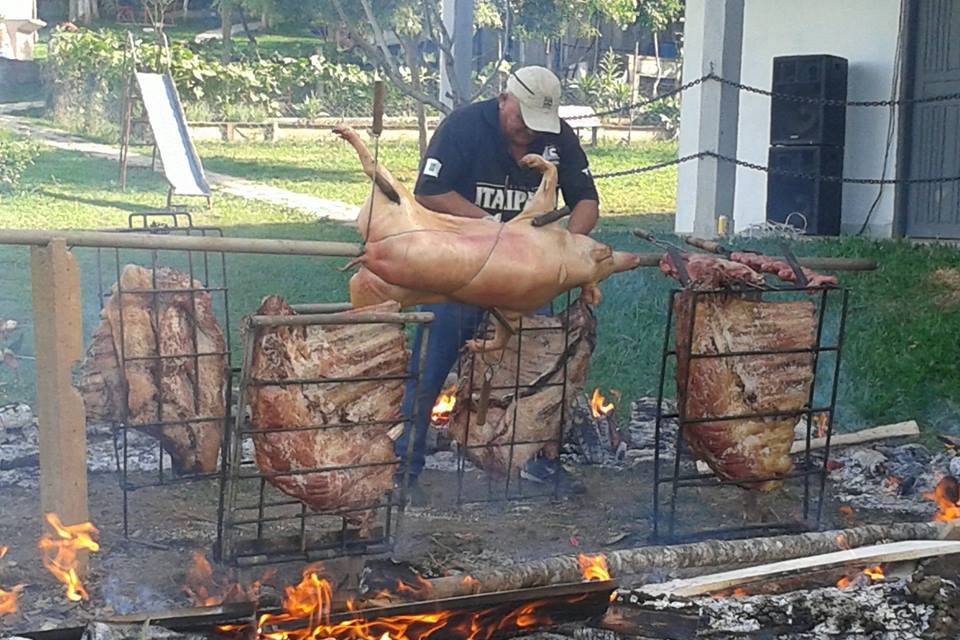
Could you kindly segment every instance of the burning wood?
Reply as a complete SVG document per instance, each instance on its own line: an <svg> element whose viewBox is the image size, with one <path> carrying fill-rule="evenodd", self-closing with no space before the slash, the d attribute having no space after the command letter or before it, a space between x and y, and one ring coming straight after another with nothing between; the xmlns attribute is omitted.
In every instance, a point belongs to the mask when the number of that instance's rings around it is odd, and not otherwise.
<svg viewBox="0 0 960 640"><path fill-rule="evenodd" d="M614 410L615 406L613 403L608 403L603 395L600 394L598 386L593 389L590 404L591 412L594 418L599 418L608 415Z"/></svg>
<svg viewBox="0 0 960 640"><path fill-rule="evenodd" d="M17 601L19 593L22 589L22 585L17 585L10 590L0 589L0 617L7 614L11 614L17 612ZM5 546L0 546L0 559L4 558L9 548Z"/></svg>
<svg viewBox="0 0 960 640"><path fill-rule="evenodd" d="M606 561L606 557L602 554L591 555L583 554L578 555L578 561L584 581L599 581L608 580L611 578Z"/></svg>
<svg viewBox="0 0 960 640"><path fill-rule="evenodd" d="M191 566L187 572L183 590L193 605L203 607L217 606L226 603L249 602L257 603L262 583L275 572L271 570L258 580L245 587L238 582L225 579L217 579L209 562L202 552L194 551Z"/></svg>
<svg viewBox="0 0 960 640"><path fill-rule="evenodd" d="M873 566L865 568L862 571L851 576L843 576L836 584L837 588L842 589L846 589L876 582L881 582L885 580L885 576L882 563Z"/></svg>
<svg viewBox="0 0 960 640"><path fill-rule="evenodd" d="M433 425L440 426L446 425L449 421L451 413L456 405L456 384L452 384L442 391L438 397L431 413L431 421Z"/></svg>
<svg viewBox="0 0 960 640"><path fill-rule="evenodd" d="M211 293L204 291L188 291L202 288L203 284L174 269L162 267L155 270L127 264L105 305L83 362L78 387L83 395L88 420L153 426L147 432L159 439L170 456L175 470L181 473L210 473L216 471L223 432L223 417L225 413L226 361L224 336L214 314Z"/></svg>
<svg viewBox="0 0 960 640"><path fill-rule="evenodd" d="M932 492L924 493L923 496L928 499L936 502L939 508L938 512L934 516L933 520L945 522L960 519L960 485L954 477L948 475L943 477L937 484Z"/></svg>
<svg viewBox="0 0 960 640"><path fill-rule="evenodd" d="M99 532L93 524L88 522L65 526L55 513L47 513L45 518L55 535L45 534L37 544L43 555L43 565L54 577L66 586L65 594L68 600L76 602L90 598L81 581L77 570L78 562L77 557L80 552L99 552L100 546L95 540Z"/></svg>
<svg viewBox="0 0 960 640"><path fill-rule="evenodd" d="M614 585L596 585L600 590L581 590L575 585L567 585L552 598L539 591L533 595L517 591L493 596L473 596L453 601L447 607L442 600L385 609L357 609L348 601L348 613L332 614L333 593L331 585L313 565L304 570L302 579L297 585L286 587L281 612L261 614L257 619L255 633L258 640L424 640L431 637L461 638L465 640L489 640L496 637L514 635L519 631L549 626L570 618L571 610L585 606L591 609L590 616L602 612L606 606L598 596L606 600ZM591 580L601 580L605 572L602 556L584 557L585 571L594 576ZM418 589L423 593L430 592L426 582ZM231 627L223 630L245 632L245 628Z"/></svg>

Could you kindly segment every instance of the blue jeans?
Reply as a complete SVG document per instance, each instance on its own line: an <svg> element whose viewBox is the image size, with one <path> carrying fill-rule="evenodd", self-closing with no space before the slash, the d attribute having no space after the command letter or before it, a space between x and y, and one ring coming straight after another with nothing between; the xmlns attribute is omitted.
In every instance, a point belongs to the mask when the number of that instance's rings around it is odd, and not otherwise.
<svg viewBox="0 0 960 640"><path fill-rule="evenodd" d="M405 420L404 433L395 441L395 453L402 461L407 461L409 441L412 431L414 439L409 461L409 476L411 481L416 479L424 467L426 439L433 407L442 389L447 376L457 361L460 350L466 341L474 337L484 318L485 310L480 307L455 303L420 305L420 311L433 312L436 317L430 325L423 370L421 375L416 415L413 415L417 383L416 378L407 380L402 406L402 414ZM413 351L408 366L408 373L415 375L419 367L421 342L424 325L417 325ZM537 315L549 315L553 309L550 304L537 311ZM403 468L398 471L398 476L402 476Z"/></svg>
<svg viewBox="0 0 960 640"><path fill-rule="evenodd" d="M417 478L424 466L427 431L429 427L431 412L448 374L456 363L461 348L466 341L474 337L483 320L485 312L483 308L456 303L421 305L420 311L433 312L436 317L430 325L423 370L421 375L416 415L413 416L417 385L416 378L407 380L402 407L405 424L404 432L395 442L395 454L402 460L407 460L409 441L412 430L414 439L409 462L409 475L411 481ZM407 372L415 376L419 367L424 325L418 324L413 349Z"/></svg>

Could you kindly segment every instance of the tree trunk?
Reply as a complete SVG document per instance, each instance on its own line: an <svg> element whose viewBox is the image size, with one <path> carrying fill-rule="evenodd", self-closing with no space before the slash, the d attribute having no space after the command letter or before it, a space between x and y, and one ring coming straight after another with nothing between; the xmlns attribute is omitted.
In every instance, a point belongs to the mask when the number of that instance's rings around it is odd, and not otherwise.
<svg viewBox="0 0 960 640"><path fill-rule="evenodd" d="M410 84L414 91L421 92L421 58L419 54L418 43L418 39L413 37L406 37L402 41L406 58L406 62L410 70L411 77ZM415 101L418 132L418 141L420 160L424 157L427 144L427 132L425 110L425 105L419 101Z"/></svg>
<svg viewBox="0 0 960 640"><path fill-rule="evenodd" d="M232 36L231 32L232 28L233 3L228 0L221 0L220 5L222 49L221 61L226 65L230 60L230 52L232 41Z"/></svg>
<svg viewBox="0 0 960 640"><path fill-rule="evenodd" d="M870 525L843 530L737 540L717 540L669 546L653 546L614 551L606 554L606 562L613 577L642 574L654 570L745 564L766 563L833 552L877 543L919 539L941 539L956 526L950 523L929 522L886 525ZM463 575L432 579L431 598L440 598L525 588L580 581L582 577L577 558L572 556L558 556L470 574L472 580L465 581Z"/></svg>
<svg viewBox="0 0 960 640"><path fill-rule="evenodd" d="M653 36L654 52L656 63L657 73L652 90L652 97L658 97L659 87L663 74L662 61L659 52L659 39L658 34L654 31Z"/></svg>
<svg viewBox="0 0 960 640"><path fill-rule="evenodd" d="M188 16L189 6L189 0L183 0L182 10L183 14L183 18L185 21Z"/></svg>

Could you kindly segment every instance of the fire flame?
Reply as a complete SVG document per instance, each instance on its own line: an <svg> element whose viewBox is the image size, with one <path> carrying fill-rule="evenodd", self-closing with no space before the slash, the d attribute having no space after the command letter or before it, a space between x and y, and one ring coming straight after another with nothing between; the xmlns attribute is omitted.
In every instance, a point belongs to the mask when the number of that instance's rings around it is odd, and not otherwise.
<svg viewBox="0 0 960 640"><path fill-rule="evenodd" d="M0 617L7 614L11 614L17 612L17 600L19 591L22 589L22 586L16 586L10 591L0 588ZM9 549L5 546L0 546L0 558L4 557Z"/></svg>
<svg viewBox="0 0 960 640"><path fill-rule="evenodd" d="M76 602L90 598L82 584L77 571L77 554L84 551L99 552L100 546L95 539L99 532L93 524L88 522L65 526L55 513L46 513L45 518L56 536L45 534L38 543L39 548L43 554L43 565L58 580L66 585L66 596L68 600Z"/></svg>
<svg viewBox="0 0 960 640"><path fill-rule="evenodd" d="M581 570L582 576L585 581L598 581L609 580L611 577L606 562L605 556L602 554L591 555L581 554L578 557L578 562Z"/></svg>
<svg viewBox="0 0 960 640"><path fill-rule="evenodd" d="M186 575L184 590L194 606L214 606L229 602L258 602L261 584L275 571L269 570L258 580L245 587L238 582L216 579L210 564L202 552L194 551L192 564Z"/></svg>
<svg viewBox="0 0 960 640"><path fill-rule="evenodd" d="M812 418L816 427L815 436L818 438L826 437L829 423L827 414L818 414Z"/></svg>
<svg viewBox="0 0 960 640"><path fill-rule="evenodd" d="M521 629L551 622L549 616L539 611L544 602L529 603L508 611L492 608L459 616L451 611L391 616L369 620L359 617L332 623L330 617L332 594L330 583L319 574L315 567L307 567L299 584L286 588L283 602L284 614L262 614L258 620L257 637L262 640L323 640L337 638L356 640L406 640L429 637L434 634L473 640L483 640L499 630ZM303 624L295 629L278 629L278 625L295 621Z"/></svg>
<svg viewBox="0 0 960 640"><path fill-rule="evenodd" d="M933 492L924 493L922 497L935 501L939 508L933 519L937 521L951 521L960 518L960 504L958 504L958 497L960 497L960 488L956 479L951 476L944 476L937 484Z"/></svg>
<svg viewBox="0 0 960 640"><path fill-rule="evenodd" d="M603 395L601 395L598 388L594 388L590 402L590 406L591 412L594 418L599 418L608 415L616 406L612 403L608 403Z"/></svg>
<svg viewBox="0 0 960 640"><path fill-rule="evenodd" d="M450 420L450 415L455 407L456 403L456 385L454 384L443 390L438 397L432 410L431 417L432 423L438 425L444 425Z"/></svg>
<svg viewBox="0 0 960 640"><path fill-rule="evenodd" d="M880 582L885 580L885 575L881 564L866 568L861 572L852 577L846 576L841 577L836 586L840 589L846 589L852 586L856 586L865 582Z"/></svg>

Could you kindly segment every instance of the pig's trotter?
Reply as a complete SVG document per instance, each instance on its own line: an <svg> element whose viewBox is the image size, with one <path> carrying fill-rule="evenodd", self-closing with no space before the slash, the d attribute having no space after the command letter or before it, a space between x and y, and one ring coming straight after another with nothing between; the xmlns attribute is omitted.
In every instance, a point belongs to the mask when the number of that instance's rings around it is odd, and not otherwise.
<svg viewBox="0 0 960 640"><path fill-rule="evenodd" d="M602 295L597 283L591 283L581 287L581 300L585 303L592 306L596 306L600 304L602 297Z"/></svg>
<svg viewBox="0 0 960 640"><path fill-rule="evenodd" d="M493 339L474 339L467 341L466 345L468 349L475 353L494 352L503 350L507 345L511 336L518 330L521 314L507 314L497 313L492 315L495 321L495 330Z"/></svg>

